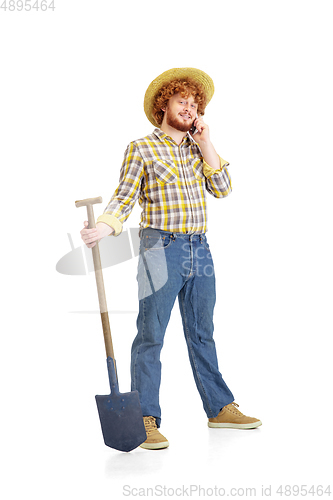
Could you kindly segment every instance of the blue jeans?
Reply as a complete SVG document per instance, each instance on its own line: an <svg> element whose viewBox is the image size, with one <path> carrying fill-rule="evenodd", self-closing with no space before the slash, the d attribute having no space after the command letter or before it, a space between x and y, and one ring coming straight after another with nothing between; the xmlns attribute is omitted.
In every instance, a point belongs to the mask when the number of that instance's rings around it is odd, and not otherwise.
<svg viewBox="0 0 333 500"><path fill-rule="evenodd" d="M176 298L178 299L189 357L196 385L202 400L203 406L208 418L216 417L222 407L234 401L234 397L224 381L219 370L213 333L213 312L215 304L215 279L213 261L205 235L174 233L148 228L140 231L140 250L138 267L139 311L137 322L138 333L133 342L131 354L131 388L138 391L142 410L144 416L155 416L158 428L161 422L161 409L159 403L159 392L161 377L160 353L163 345L165 333Z"/></svg>

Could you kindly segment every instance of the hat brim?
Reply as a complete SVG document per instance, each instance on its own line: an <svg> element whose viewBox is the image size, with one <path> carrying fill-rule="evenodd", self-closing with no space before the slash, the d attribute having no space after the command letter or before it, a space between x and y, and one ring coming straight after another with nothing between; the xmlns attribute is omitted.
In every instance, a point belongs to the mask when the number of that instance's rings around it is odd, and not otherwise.
<svg viewBox="0 0 333 500"><path fill-rule="evenodd" d="M204 89L206 96L206 103L208 104L214 93L214 87L213 80L204 72L195 68L174 68L164 72L151 82L145 94L144 101L144 110L148 119L154 126L159 127L153 115L153 108L156 97L160 89L171 81L177 79L186 78L190 78L200 84Z"/></svg>

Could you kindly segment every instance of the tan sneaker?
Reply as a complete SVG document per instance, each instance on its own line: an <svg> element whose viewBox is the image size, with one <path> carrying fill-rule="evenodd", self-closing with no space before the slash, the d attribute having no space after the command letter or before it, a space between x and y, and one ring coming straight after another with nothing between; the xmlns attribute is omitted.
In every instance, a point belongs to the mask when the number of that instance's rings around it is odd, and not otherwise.
<svg viewBox="0 0 333 500"><path fill-rule="evenodd" d="M155 418L151 416L144 416L143 418L147 437L146 441L139 446L146 449L159 449L168 448L169 444L168 440L159 432L156 423Z"/></svg>
<svg viewBox="0 0 333 500"><path fill-rule="evenodd" d="M240 406L234 402L233 403L226 405L215 418L209 418L208 426L214 428L227 428L248 429L255 428L263 424L261 421L255 418L244 416L237 408Z"/></svg>

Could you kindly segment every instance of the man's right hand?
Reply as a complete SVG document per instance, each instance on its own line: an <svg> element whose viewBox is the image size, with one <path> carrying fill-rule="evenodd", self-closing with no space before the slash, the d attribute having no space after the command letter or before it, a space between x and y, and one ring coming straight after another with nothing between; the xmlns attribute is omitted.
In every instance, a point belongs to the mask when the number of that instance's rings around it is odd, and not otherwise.
<svg viewBox="0 0 333 500"><path fill-rule="evenodd" d="M84 221L84 228L80 231L81 237L84 242L89 249L95 246L97 241L98 243L102 238L111 234L115 231L113 228L102 222L97 223L95 228L88 229L88 221Z"/></svg>

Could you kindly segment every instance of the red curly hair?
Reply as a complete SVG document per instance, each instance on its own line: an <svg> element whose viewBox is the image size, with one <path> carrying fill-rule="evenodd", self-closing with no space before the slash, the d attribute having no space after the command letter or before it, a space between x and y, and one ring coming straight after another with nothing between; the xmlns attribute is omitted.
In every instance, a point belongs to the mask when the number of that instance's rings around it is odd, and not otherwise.
<svg viewBox="0 0 333 500"><path fill-rule="evenodd" d="M164 113L161 108L166 108L168 102L171 97L179 92L184 97L192 96L198 105L198 114L203 116L207 102L206 101L206 95L203 87L192 79L188 78L182 78L173 80L161 88L156 96L152 113L159 126L162 124Z"/></svg>

